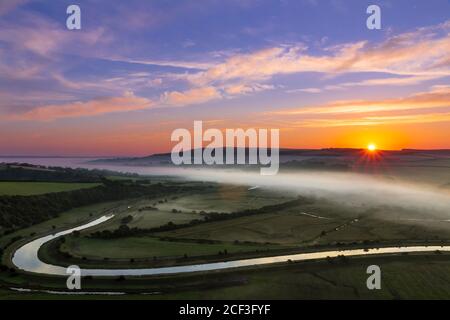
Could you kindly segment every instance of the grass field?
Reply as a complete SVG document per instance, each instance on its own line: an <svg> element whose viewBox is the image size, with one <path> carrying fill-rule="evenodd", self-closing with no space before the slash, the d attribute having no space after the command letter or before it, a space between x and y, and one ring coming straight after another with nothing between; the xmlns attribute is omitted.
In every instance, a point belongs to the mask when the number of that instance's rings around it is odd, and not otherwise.
<svg viewBox="0 0 450 320"><path fill-rule="evenodd" d="M388 221L369 218L351 219L338 218L330 219L321 219L290 212L282 212L280 213L268 214L239 218L231 220L214 222L161 233L158 235L181 238L218 240L223 241L235 241L268 242L282 244L332 244L338 242L358 242L366 240L371 241L412 240L427 240L450 239L450 222L411 222L407 224L402 224L397 221Z"/></svg>
<svg viewBox="0 0 450 320"><path fill-rule="evenodd" d="M410 262L380 257L382 258L358 259L348 265L337 265L326 268L300 265L285 269L271 269L249 273L246 277L246 281L243 285L207 290L198 290L171 295L170 298L191 299L226 299L231 296L235 299L450 299L450 261L430 261L426 258L414 260ZM368 276L366 272L367 266L373 264L379 265L382 271L382 290L367 290L366 281Z"/></svg>
<svg viewBox="0 0 450 320"><path fill-rule="evenodd" d="M388 212L366 208L351 208L337 205L319 198L313 203L303 204L276 212L236 218L222 221L210 222L156 234L160 237L167 237L179 239L175 242L161 241L154 237L145 236L103 240L85 237L91 232L108 229L113 230L119 226L123 217L130 215L134 218L128 223L128 227L151 228L166 224L170 221L176 224L188 222L193 219L201 219L198 209L212 207L224 201L217 191L203 194L188 194L177 197L154 199L138 199L123 206L115 211L116 216L105 224L84 232L82 237L67 237L67 243L62 246L63 251L70 253L74 257L101 260L105 258L118 259L162 257L170 257L206 255L213 255L225 249L230 253L268 249L267 243L284 247L318 245L333 245L338 242L345 243L368 241L426 240L450 239L450 223L438 223L418 221L403 223L396 221L397 215L393 215L392 220L381 218L389 216ZM248 194L239 198L241 202L235 199L233 205L237 208L246 206L252 197L262 199L253 201L253 206L264 205L269 201L280 203L287 198L277 193L272 193L262 190L255 191L258 196ZM221 242L220 244L200 244L185 239L210 240ZM225 187L231 194L249 191L230 187ZM249 242L256 245L247 248L241 244L233 245L236 240L240 242ZM158 210L146 210L150 206ZM195 213L189 210L196 208ZM176 208L177 212L171 210Z"/></svg>
<svg viewBox="0 0 450 320"><path fill-rule="evenodd" d="M143 259L132 263L134 268L149 263L172 265L185 255L194 261L208 262L227 258L218 253L225 251L246 258L258 249L261 255L271 255L266 250L278 249L291 250L312 245L328 245L334 248L340 242L352 244L366 240L387 241L397 244L404 240L427 241L437 239L450 239L450 222L414 219L421 217L414 212L401 212L391 206L347 206L316 197L313 202L266 213L200 224L157 234L113 239L98 239L88 237L91 232L108 229L113 231L121 225L123 217L132 216L129 227L152 228L172 222L178 224L204 218L201 212L223 212L227 213L286 202L295 198L295 194L229 185L215 185L175 195L171 194L157 198L144 197L77 208L61 214L58 218L21 230L0 238L0 247L5 247L14 237L21 236L27 239L84 223L104 214L115 214L114 218L103 224L81 232L80 237L66 236L61 251L70 253L74 259L94 267L114 267L120 264L130 268L132 259ZM448 254L430 254L426 256L402 256L359 258L331 262L288 263L275 267L258 267L235 271L217 272L198 275L180 275L161 277L128 278L119 282L115 279L92 279L82 285L91 290L115 290L158 291L162 294L151 296L132 294L118 298L159 299L337 299L359 299L450 298L450 262ZM9 286L65 288L64 280L56 278L18 273L11 275L8 271L0 276L0 298L77 298L68 296L58 296L41 293L20 293L5 290ZM369 291L365 285L367 277L366 269L369 264L378 264L382 269L382 291ZM18 187L21 192L44 191L44 184L20 182ZM54 247L43 246L44 260L55 263L63 263L67 261L51 260ZM16 244L4 251L3 263L11 267L10 256ZM88 187L93 184L54 183L55 187L67 186ZM144 261L154 257L161 258L161 262ZM174 237L177 241L162 240L158 237ZM214 240L218 243L201 243L197 240ZM4 188L0 182L0 194ZM180 264L191 263L188 259ZM88 298L99 296L84 296Z"/></svg>
<svg viewBox="0 0 450 320"><path fill-rule="evenodd" d="M162 210L170 210L175 209L184 212L200 211L211 212L211 211L227 213L247 209L252 209L284 202L295 199L296 194L284 193L257 188L249 191L249 187L225 185L221 185L211 192L207 192L200 194L189 195L188 197L179 197L167 203L161 204L158 207Z"/></svg>
<svg viewBox="0 0 450 320"><path fill-rule="evenodd" d="M199 193L190 193L177 196L170 196L153 199L140 199L131 203L127 209L117 213L115 218L98 229L105 230L112 230L119 227L121 218L130 215L134 218L128 225L130 227L137 227L143 229L157 227L172 222L176 224L180 224L189 222L195 219L203 219L202 212L219 212L228 213L236 211L254 208L259 208L265 206L285 202L296 198L290 194L275 192L259 189L249 190L245 187L237 186L224 185ZM155 208L151 211L149 208Z"/></svg>
<svg viewBox="0 0 450 320"><path fill-rule="evenodd" d="M233 253L278 248L279 246L260 244L262 245L225 243L209 244L201 244L193 242L179 242L163 241L156 238L148 237L133 237L118 239L94 239L67 237L65 242L61 247L62 252L68 252L74 256L98 259L106 257L113 259L147 258L158 257L181 257L185 255L190 256L211 255L215 255L225 250L229 253Z"/></svg>
<svg viewBox="0 0 450 320"><path fill-rule="evenodd" d="M32 195L36 195L55 192L70 191L85 188L91 188L99 185L99 183L69 183L47 182L0 182L0 195L21 195L25 196Z"/></svg>
<svg viewBox="0 0 450 320"><path fill-rule="evenodd" d="M36 290L46 288L64 290L66 278L19 275L12 277L5 274L0 275L0 299L172 299L267 299L450 299L450 263L448 255L414 255L408 256L364 257L352 258L345 262L334 261L331 263L323 261L317 262L285 264L280 266L205 274L161 277L128 278L120 283L115 279L104 279L96 278L83 281L83 290L128 292L128 294L119 296L95 295L59 295L40 292L20 292L8 290L9 286L18 288L32 284ZM366 270L368 266L374 264L381 267L381 290L369 290L366 285L367 275ZM139 292L157 292L155 295L139 294ZM2 282L7 280L9 284L5 286Z"/></svg>
<svg viewBox="0 0 450 320"><path fill-rule="evenodd" d="M282 244L299 244L303 242L314 238L320 235L323 230L334 228L344 222L340 219L330 220L323 220L295 213L271 213L239 218L230 220L214 222L209 223L162 233L159 235L182 238L203 239L225 241L229 241L240 240L238 241L266 242Z"/></svg>
<svg viewBox="0 0 450 320"><path fill-rule="evenodd" d="M58 217L54 219L23 229L17 231L2 237L0 237L0 247L4 247L12 238L19 237L28 238L37 235L46 233L53 231L61 230L85 223L90 220L92 220L101 215L117 210L122 206L126 206L123 201L116 201L114 202L107 202L73 209L63 213ZM7 259L4 255L4 263Z"/></svg>

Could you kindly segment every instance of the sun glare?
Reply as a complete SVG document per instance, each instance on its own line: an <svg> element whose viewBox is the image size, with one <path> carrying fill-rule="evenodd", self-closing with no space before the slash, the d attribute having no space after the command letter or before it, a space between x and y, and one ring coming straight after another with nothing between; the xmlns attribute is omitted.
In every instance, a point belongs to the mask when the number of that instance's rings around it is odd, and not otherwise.
<svg viewBox="0 0 450 320"><path fill-rule="evenodd" d="M371 151L375 151L377 148L375 144L369 144L367 147L368 150Z"/></svg>

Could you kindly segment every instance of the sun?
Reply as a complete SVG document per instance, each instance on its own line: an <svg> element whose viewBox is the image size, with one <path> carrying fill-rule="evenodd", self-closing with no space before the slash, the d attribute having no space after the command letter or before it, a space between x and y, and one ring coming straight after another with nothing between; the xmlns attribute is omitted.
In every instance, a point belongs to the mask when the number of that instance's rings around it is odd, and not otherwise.
<svg viewBox="0 0 450 320"><path fill-rule="evenodd" d="M372 152L376 150L377 148L375 144L371 143L367 146L368 151L371 151Z"/></svg>

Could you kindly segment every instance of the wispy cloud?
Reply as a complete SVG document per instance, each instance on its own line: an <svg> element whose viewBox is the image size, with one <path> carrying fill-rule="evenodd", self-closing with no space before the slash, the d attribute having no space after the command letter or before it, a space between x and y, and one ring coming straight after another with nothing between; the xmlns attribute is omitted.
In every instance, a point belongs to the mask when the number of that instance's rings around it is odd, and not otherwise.
<svg viewBox="0 0 450 320"><path fill-rule="evenodd" d="M386 116L366 116L343 119L310 119L298 122L292 122L291 125L295 127L306 127L321 128L351 126L368 126L377 125L400 124L429 123L442 122L446 122L450 121L450 111L445 113L436 113L424 114L408 115Z"/></svg>
<svg viewBox="0 0 450 320"><path fill-rule="evenodd" d="M212 67L214 64L210 62L183 61L175 60L168 60L134 59L114 57L103 57L103 59L118 62L123 62L127 63L136 64L156 66L169 67L186 69L190 69L205 70Z"/></svg>
<svg viewBox="0 0 450 320"><path fill-rule="evenodd" d="M267 84L257 84L259 83L251 84L247 84L243 83L245 84L233 84L226 87L225 88L225 92L230 95L239 95L257 92L268 90L271 90L275 88L275 86Z"/></svg>
<svg viewBox="0 0 450 320"><path fill-rule="evenodd" d="M42 121L53 120L61 118L65 118L89 116L94 116L109 113L140 110L151 108L154 104L154 102L146 98L138 97L131 92L126 92L123 96L117 97L100 98L85 102L79 102L57 105L49 105L36 108L24 113L11 115L9 118L12 120L37 120Z"/></svg>
<svg viewBox="0 0 450 320"><path fill-rule="evenodd" d="M68 32L56 22L34 14L26 14L27 19L23 18L24 23L0 22L0 40L6 44L7 50L0 48L0 58L9 57L0 60L0 77L14 79L55 82L60 86L53 90L80 96L85 101L93 97L103 96L114 97L105 99L121 99L120 92L132 91L148 98L130 97L126 99L146 99L154 107L181 107L250 94L283 87L277 83L276 76L303 73L320 73L320 78L326 80L338 75L350 73L364 73L363 80L286 90L288 92L321 93L328 90L340 90L361 86L399 86L410 85L450 76L450 21L437 25L390 37L379 43L363 41L345 43L325 48L313 54L305 44L280 45L245 53L241 51L228 49L218 54L206 53L199 58L199 54L191 56L173 56L181 59L129 58L146 56L141 50L139 54L131 54L133 47L125 49L117 48L117 53L111 57L110 36L103 28L94 28L80 32ZM48 118L52 119L78 115L93 115L118 112L120 108L103 108L95 101L73 103L71 98L65 105L53 102L39 101L36 108L20 116L32 119ZM91 68L81 77L76 73L65 73L64 60L67 53L78 55L80 59L93 59L114 65L115 70L96 69L91 76ZM140 107L136 100L131 102L131 108L124 107L122 111L130 111ZM174 70L156 71L151 66L168 67ZM356 103L349 103L344 108L360 108ZM96 106L90 114L86 109L88 105ZM372 111L382 106L371 105ZM116 64L110 62L124 62L130 65ZM58 106L62 109L61 114L56 113Z"/></svg>
<svg viewBox="0 0 450 320"><path fill-rule="evenodd" d="M322 92L322 89L318 88L298 88L300 89L296 89L286 90L286 92L291 93L299 92L314 93L318 93Z"/></svg>
<svg viewBox="0 0 450 320"><path fill-rule="evenodd" d="M372 44L367 41L362 41L354 43L347 43L325 49L324 54L320 55L314 55L308 54L308 48L303 45L273 47L255 52L235 55L205 71L194 74L187 75L188 80L193 84L200 85L225 82L240 79L246 81L255 81L268 80L277 75L310 72L317 72L332 75L346 73L367 72L386 73L399 76L405 76L391 79L376 79L363 81L357 85L406 85L450 75L450 21L436 26L417 29L416 31L393 36L378 44Z"/></svg>
<svg viewBox="0 0 450 320"><path fill-rule="evenodd" d="M194 104L203 103L212 100L220 98L221 96L220 92L216 88L212 87L205 87L201 88L196 88L185 91L175 91L167 92L163 95L162 100L165 103L172 106L184 106Z"/></svg>
<svg viewBox="0 0 450 320"><path fill-rule="evenodd" d="M371 125L391 123L413 123L426 122L449 121L450 107L450 86L436 86L432 90L412 95L404 98L373 100L360 100L336 101L326 104L279 111L269 113L271 116L288 117L295 125L308 127L362 125Z"/></svg>
<svg viewBox="0 0 450 320"><path fill-rule="evenodd" d="M29 14L23 14L20 19L21 23L13 24L4 21L0 23L0 40L8 44L14 52L23 51L27 51L44 57L53 58L52 54L56 52L66 52L69 47L71 53L75 53L74 50L78 50L83 46L91 46L99 42L110 41L104 35L104 28L99 28L91 29L80 33L68 32L57 23L37 15Z"/></svg>
<svg viewBox="0 0 450 320"><path fill-rule="evenodd" d="M30 1L28 0L8 0L0 2L0 16L4 15L14 10L18 7Z"/></svg>

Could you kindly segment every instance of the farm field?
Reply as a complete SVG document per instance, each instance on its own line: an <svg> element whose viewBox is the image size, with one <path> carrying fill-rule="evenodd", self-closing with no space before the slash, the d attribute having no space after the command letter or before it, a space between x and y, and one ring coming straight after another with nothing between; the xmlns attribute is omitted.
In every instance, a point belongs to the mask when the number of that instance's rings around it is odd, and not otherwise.
<svg viewBox="0 0 450 320"><path fill-rule="evenodd" d="M144 198L133 200L125 210L117 211L115 218L95 230L113 230L121 225L121 219L128 216L132 217L131 221L126 224L131 228L135 227L144 229L157 227L171 222L175 224L183 224L195 219L204 220L204 214L213 212L226 213L236 212L241 210L254 209L269 205L279 204L296 198L295 194L277 192L261 189L248 190L249 188L240 186L226 185L215 185L198 194L193 192L177 195L168 195L163 197L148 199Z"/></svg>
<svg viewBox="0 0 450 320"><path fill-rule="evenodd" d="M216 255L220 252L237 253L259 250L278 249L282 246L273 245L236 243L200 243L185 241L166 241L150 237L131 237L120 239L110 239L106 240L68 237L66 241L61 247L61 252L68 252L73 256L81 258L82 257L89 259L102 259L106 257L112 259L150 258L154 257L158 258L191 256L212 255Z"/></svg>
<svg viewBox="0 0 450 320"><path fill-rule="evenodd" d="M339 243L349 245L366 242L381 243L390 243L418 241L445 241L450 239L450 223L435 221L405 221L402 217L409 212L403 212L400 216L393 210L390 220L386 218L390 214L387 208L359 207L339 206L332 202L321 199L272 212L232 218L220 221L203 222L193 226L185 226L168 231L103 239L92 237L95 232L105 230L114 231L122 225L124 217L133 217L126 225L131 228L152 228L164 225L170 222L174 224L184 224L193 219L203 220L203 216L197 210L206 204L213 207L216 201L224 201L207 193L206 195L186 195L149 200L139 199L124 205L114 211L116 216L106 223L82 232L80 237L66 236L64 242L58 250L63 254L68 254L75 258L99 261L103 267L105 257L111 262L129 259L173 258L216 255L225 250L229 253L240 253L260 251L267 251L288 248L301 248L318 245L332 246ZM287 198L275 192L269 196L278 204ZM190 208L197 208L192 213L178 204L189 202ZM236 200L235 205L243 205L248 201L247 197L241 197L242 204ZM52 258L51 254L45 253L48 249L45 245L44 255ZM269 190L258 190L268 195ZM141 210L150 207L156 210ZM410 211L410 217L417 213Z"/></svg>
<svg viewBox="0 0 450 320"><path fill-rule="evenodd" d="M91 188L100 185L99 183L70 183L48 182L8 182L0 181L0 195L20 195L24 196L33 195L37 195L55 192L71 191L74 190L86 188Z"/></svg>
<svg viewBox="0 0 450 320"><path fill-rule="evenodd" d="M104 215L113 216L109 220L78 233L73 233L45 244L39 249L39 258L45 262L58 265L78 265L83 268L157 268L273 256L291 253L349 248L405 245L420 243L444 244L450 242L450 223L443 214L438 215L405 206L387 205L368 202L360 203L352 196L347 203L334 197L306 194L297 190L289 191L266 187L252 187L223 183L165 180L160 177L141 184L142 179L113 179L113 184L146 188L150 191L117 201L104 202L68 210L49 220L0 236L0 247L4 248L1 263L11 269L0 276L0 298L10 286L65 289L59 278L11 271L14 267L10 257L20 245L40 236L50 234L92 221ZM235 270L209 272L198 274L179 275L92 279L85 283L87 289L95 290L130 291L122 299L225 299L231 297L238 299L302 299L307 298L330 299L340 298L359 299L448 298L449 294L447 286L449 269L448 254L431 252L426 255L421 254L350 258L297 263L285 262L271 266L258 266ZM381 264L383 271L383 291L369 292L365 285L367 263ZM32 293L11 293L10 298L65 298L36 291ZM154 296L145 296L137 293L151 291L160 292ZM120 229L129 231L123 234L117 233ZM431 179L436 182L437 176Z"/></svg>
<svg viewBox="0 0 450 320"><path fill-rule="evenodd" d="M5 286L0 286L0 299L139 299L197 299L202 300L227 299L231 298L236 299L450 299L450 265L447 255L412 255L363 258L352 258L345 261L299 263L249 270L242 270L217 274L205 274L188 276L128 278L120 282L120 289L126 295L112 296L99 294L82 296L53 294L43 292L37 287L34 292L21 292L9 290ZM369 264L378 264L383 269L383 278L381 290L368 290L365 284L367 278L366 269ZM94 279L85 282L85 290L117 290L117 279ZM41 283L55 290L64 289L65 279L50 277L31 277L30 280L36 285ZM12 278L5 275L0 275L0 284L7 280L10 286L17 288L26 285L27 281L22 275ZM154 292L154 294L140 294L140 292Z"/></svg>
<svg viewBox="0 0 450 320"><path fill-rule="evenodd" d="M356 259L345 264L339 264L326 268L320 264L302 265L284 268L263 270L245 274L246 282L241 285L208 290L199 290L170 295L165 298L186 299L225 299L229 297L236 299L362 299L450 299L450 262L446 261L434 261L429 257L412 258L408 261L400 259L382 258ZM369 263L379 265L383 271L383 281L381 290L368 290L365 284L367 277L366 269Z"/></svg>

